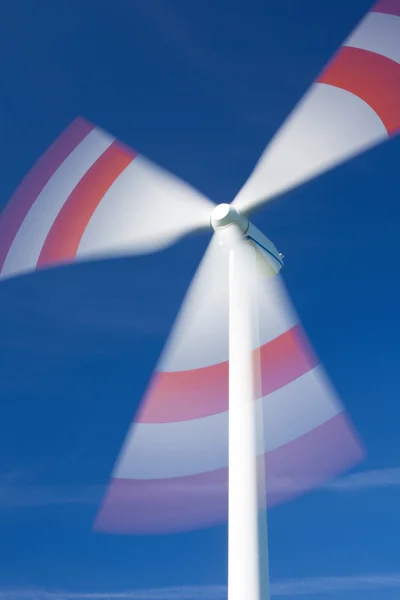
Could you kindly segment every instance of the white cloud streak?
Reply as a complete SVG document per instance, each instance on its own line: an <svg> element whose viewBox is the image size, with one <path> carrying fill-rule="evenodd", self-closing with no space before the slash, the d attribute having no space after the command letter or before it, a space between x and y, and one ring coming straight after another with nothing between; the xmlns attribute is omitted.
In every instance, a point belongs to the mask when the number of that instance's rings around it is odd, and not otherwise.
<svg viewBox="0 0 400 600"><path fill-rule="evenodd" d="M98 484L64 485L48 485L30 484L15 478L11 475L0 476L0 510L16 508L31 508L47 506L76 505L92 505L100 502L104 494L106 487ZM392 489L400 487L400 467L354 473L337 479L326 484L321 491L339 493L359 493L370 490ZM282 481L282 485L293 487L296 482Z"/></svg>
<svg viewBox="0 0 400 600"><path fill-rule="evenodd" d="M354 491L354 492L372 489L391 488L400 486L400 468L386 468L388 469L373 470L355 473L336 479L324 486L325 490L335 491L339 492Z"/></svg>
<svg viewBox="0 0 400 600"><path fill-rule="evenodd" d="M226 590L225 586L195 586L193 587L177 587L141 590L136 590L117 592L85 592L53 591L34 589L4 589L0 591L0 599L3 600L204 600L222 600L226 595Z"/></svg>
<svg viewBox="0 0 400 600"><path fill-rule="evenodd" d="M130 590L118 592L87 592L53 591L36 588L6 588L0 589L0 600L226 600L226 587L221 585L209 586L176 587L142 590ZM390 589L400 589L400 574L394 574L362 575L358 576L325 577L285 580L273 583L271 591L273 597L286 597L327 595L354 592L382 591Z"/></svg>
<svg viewBox="0 0 400 600"><path fill-rule="evenodd" d="M277 582L273 587L272 591L274 596L306 596L326 594L336 594L360 591L382 591L386 589L391 589L400 588L400 574L390 574L386 575L368 575L358 576L328 577L310 578Z"/></svg>
<svg viewBox="0 0 400 600"><path fill-rule="evenodd" d="M23 508L29 508L50 506L73 505L93 505L100 501L104 493L106 487L99 485L78 485L74 486L52 485L11 485L8 483L0 483L0 509Z"/></svg>

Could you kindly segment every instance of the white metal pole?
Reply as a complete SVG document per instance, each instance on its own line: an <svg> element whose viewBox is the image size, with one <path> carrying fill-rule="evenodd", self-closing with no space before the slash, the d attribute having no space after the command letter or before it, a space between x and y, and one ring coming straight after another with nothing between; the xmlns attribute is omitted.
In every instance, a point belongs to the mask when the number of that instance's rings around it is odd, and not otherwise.
<svg viewBox="0 0 400 600"><path fill-rule="evenodd" d="M257 459L257 448L262 438L262 426L261 403L254 402L259 388L257 377L259 370L255 363L258 355L251 351L257 346L258 332L258 302L254 296L255 290L257 261L256 252L252 245L242 241L230 249L229 271L229 472L228 596L228 600L270 600L269 587L266 511L264 501L264 463Z"/></svg>

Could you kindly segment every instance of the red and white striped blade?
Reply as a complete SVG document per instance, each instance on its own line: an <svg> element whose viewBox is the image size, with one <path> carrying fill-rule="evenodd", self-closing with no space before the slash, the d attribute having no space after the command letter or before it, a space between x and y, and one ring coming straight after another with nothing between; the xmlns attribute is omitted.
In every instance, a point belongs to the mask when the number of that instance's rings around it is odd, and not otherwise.
<svg viewBox="0 0 400 600"><path fill-rule="evenodd" d="M262 155L252 174L235 199L234 203L242 212L251 211L259 205L315 177L396 134L400 128L400 0L379 0L351 34L273 139Z"/></svg>
<svg viewBox="0 0 400 600"><path fill-rule="evenodd" d="M161 249L192 230L208 226L210 213L214 205L204 196L176 177L161 169L102 130L80 118L70 125L38 161L24 179L0 216L0 278L9 277L44 267L77 260L145 253Z"/></svg>
<svg viewBox="0 0 400 600"><path fill-rule="evenodd" d="M227 520L228 500L228 256L221 248L215 234L191 286L158 367L153 377L138 414L129 431L95 525L96 530L114 533L157 533L179 531L210 526ZM267 499L269 507L278 504L323 483L360 460L362 452L337 396L310 348L279 277L270 277L260 269L258 302L260 348L255 350L261 361L261 390L256 402L263 415L263 438L259 455L266 465Z"/></svg>

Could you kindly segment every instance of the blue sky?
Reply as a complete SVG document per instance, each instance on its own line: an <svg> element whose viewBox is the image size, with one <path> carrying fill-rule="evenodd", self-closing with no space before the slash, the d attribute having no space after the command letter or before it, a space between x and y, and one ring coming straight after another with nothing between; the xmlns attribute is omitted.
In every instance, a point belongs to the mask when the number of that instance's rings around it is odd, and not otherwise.
<svg viewBox="0 0 400 600"><path fill-rule="evenodd" d="M181 600L224 598L226 576L226 527L167 537L120 537L93 534L91 528L112 465L194 270L207 243L207 237L187 239L158 255L58 269L4 282L0 287L0 600L118 599ZM67 124L78 114L90 119L199 188L216 202L231 201L269 139L333 52L372 4L368 0L328 3L317 0L112 0L15 0L0 7L2 90L0 98L1 157L0 202L3 206L30 166ZM345 600L391 600L399 597L400 447L398 436L400 385L398 375L400 325L398 164L400 160L400 143L397 139L364 155L260 211L254 220L286 256L285 280L310 337L362 435L369 456L356 473L269 513L271 568L274 594L292 600L302 595L321 600L336 597Z"/></svg>

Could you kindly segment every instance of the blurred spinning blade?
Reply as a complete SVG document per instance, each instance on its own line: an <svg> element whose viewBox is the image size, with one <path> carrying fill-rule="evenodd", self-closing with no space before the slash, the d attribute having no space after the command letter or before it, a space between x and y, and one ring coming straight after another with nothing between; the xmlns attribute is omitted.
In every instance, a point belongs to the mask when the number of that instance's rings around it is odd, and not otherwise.
<svg viewBox="0 0 400 600"><path fill-rule="evenodd" d="M74 261L146 253L162 249L187 233L208 226L210 213L214 205L205 196L127 147L102 130L79 118L72 123L44 154L24 179L0 216L0 277L4 278L49 266Z"/></svg>
<svg viewBox="0 0 400 600"><path fill-rule="evenodd" d="M400 0L379 0L344 43L328 65L274 137L262 155L252 174L235 199L234 204L241 212L248 213L264 203L305 182L395 135L400 128Z"/></svg>
<svg viewBox="0 0 400 600"><path fill-rule="evenodd" d="M95 525L96 530L114 533L163 533L207 527L227 520L228 500L228 259L228 253L220 243L219 234L215 234L195 276L135 421L129 431ZM263 424L259 455L266 473L267 504L273 506L319 485L362 459L362 452L341 405L309 345L279 277L272 277L264 258L260 254L257 275L257 294L259 329L259 347L254 350L260 361L260 393L256 401L257 415L262 414Z"/></svg>

